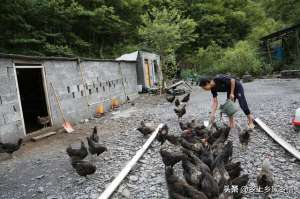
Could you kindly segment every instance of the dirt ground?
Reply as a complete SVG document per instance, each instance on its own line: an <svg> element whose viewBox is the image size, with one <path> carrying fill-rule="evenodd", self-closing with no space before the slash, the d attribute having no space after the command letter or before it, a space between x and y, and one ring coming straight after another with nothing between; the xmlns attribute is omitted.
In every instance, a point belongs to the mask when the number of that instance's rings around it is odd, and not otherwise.
<svg viewBox="0 0 300 199"><path fill-rule="evenodd" d="M142 119L156 122L156 124L165 123L169 126L171 132L180 133L177 117L173 111L174 106L166 101L163 97L157 96L141 95L135 102L134 106L127 104L121 107L119 111L107 113L105 117L93 120L85 124L79 124L75 126L75 132L71 134L61 133L37 142L26 142L19 151L15 153L13 159L0 161L0 199L32 198L63 199L74 198L78 199L97 198L118 173L134 155L147 139L135 130ZM272 80L257 80L253 82L244 84L246 96L250 107L255 116L260 118L269 125L272 129L300 151L300 133L296 133L291 126L291 119L296 108L300 107L300 80L288 80L274 79ZM236 128L229 135L234 144L234 159L242 161L243 171L251 176L249 186L255 185L255 178L264 156L268 154L272 156L271 163L275 178L275 185L280 189L271 196L278 199L287 198L300 198L300 163L277 144L262 131L258 129L253 132L247 151L240 151ZM111 198L168 198L167 190L164 177L164 166L161 161L159 153L159 143L155 141ZM78 143L80 139L86 141L85 137L92 132L94 126L98 126L100 139L109 150L98 157L86 157L96 164L97 172L87 180L77 175L72 168L65 152L66 147L72 143ZM199 119L203 120L208 118L208 113L210 109L210 94L194 87L184 120ZM240 110L236 118L242 126L246 126L246 119ZM248 193L245 198L261 198L261 194L253 193ZM218 96L221 102L225 101L225 93Z"/></svg>

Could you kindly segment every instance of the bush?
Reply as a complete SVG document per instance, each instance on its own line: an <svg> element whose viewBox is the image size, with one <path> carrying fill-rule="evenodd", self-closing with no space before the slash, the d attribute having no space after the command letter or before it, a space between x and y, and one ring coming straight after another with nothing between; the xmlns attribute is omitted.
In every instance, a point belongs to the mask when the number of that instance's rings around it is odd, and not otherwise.
<svg viewBox="0 0 300 199"><path fill-rule="evenodd" d="M230 48L223 49L219 46L217 44L213 43L205 49L202 48L198 49L197 58L197 62L198 60L200 66L198 69L200 74L214 75L220 73L224 74L229 73L234 74L240 76L244 75L245 73L249 73L253 75L259 75L262 71L262 62L257 53L257 49L247 41L239 41L234 47Z"/></svg>
<svg viewBox="0 0 300 199"><path fill-rule="evenodd" d="M224 49L223 49L218 45L214 42L212 42L206 49L202 48L199 48L196 55L196 62L198 62L199 68L198 66L198 70L200 73L209 74L214 74L217 72L217 68L216 68L220 59L221 59L224 54Z"/></svg>
<svg viewBox="0 0 300 199"><path fill-rule="evenodd" d="M258 75L261 73L262 69L262 63L257 54L256 53L256 48L251 45L246 41L240 41L232 48L227 48L224 53L224 56L220 59L219 64L216 70L220 73L227 73L227 72L240 76L244 75L245 73L249 73L253 75Z"/></svg>

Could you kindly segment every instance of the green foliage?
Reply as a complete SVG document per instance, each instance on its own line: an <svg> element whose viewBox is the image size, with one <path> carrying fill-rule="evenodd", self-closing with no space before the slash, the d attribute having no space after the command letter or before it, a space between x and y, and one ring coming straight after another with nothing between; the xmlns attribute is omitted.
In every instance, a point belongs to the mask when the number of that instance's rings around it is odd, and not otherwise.
<svg viewBox="0 0 300 199"><path fill-rule="evenodd" d="M223 57L224 53L224 49L221 48L216 42L212 42L206 49L202 48L199 48L196 55L197 56L196 60L199 65L198 70L204 73L209 74L214 74L217 70L216 68L219 64L219 60Z"/></svg>
<svg viewBox="0 0 300 199"><path fill-rule="evenodd" d="M155 51L161 55L163 70L168 77L172 77L179 66L187 66L198 72L211 74L232 72L238 74L242 74L247 70L254 74L270 72L274 70L273 66L267 65L257 54L260 38L282 28L299 22L300 4L299 0L202 0L111 0L107 1L101 0L2 0L0 8L0 52L9 53L35 55L68 56L78 56L104 58L114 58L124 53L144 48ZM281 65L274 69L280 69Z"/></svg>
<svg viewBox="0 0 300 199"><path fill-rule="evenodd" d="M277 21L281 21L285 23L285 24L292 25L296 23L300 23L300 17L299 19L300 11L300 1L298 0L261 0L261 3L265 11L268 16L273 18Z"/></svg>
<svg viewBox="0 0 300 199"><path fill-rule="evenodd" d="M261 23L257 26L253 28L251 32L248 36L247 39L254 44L258 45L259 39L265 36L282 28L283 26L280 22L276 21L275 20L271 18L267 18L263 23Z"/></svg>
<svg viewBox="0 0 300 199"><path fill-rule="evenodd" d="M174 75L176 67L175 58L175 51L184 44L192 41L196 38L196 34L194 32L196 24L192 19L182 17L180 12L176 9L168 10L165 8L161 9L153 8L151 11L151 15L147 14L142 15L142 19L143 25L139 29L139 34L144 41L145 47L159 53L161 57L162 68L164 73L169 77L173 77L171 76Z"/></svg>
<svg viewBox="0 0 300 199"><path fill-rule="evenodd" d="M247 73L253 74L254 75L258 75L261 73L262 69L262 64L260 59L258 58L257 53L255 47L250 45L249 42L245 41L239 41L233 48L229 48L225 50L224 55L219 62L218 71L222 73L226 73L229 72L236 75L241 76Z"/></svg>
<svg viewBox="0 0 300 199"><path fill-rule="evenodd" d="M248 42L246 41L240 41L233 47L229 47L224 49L219 46L214 42L209 46L205 49L201 48L199 49L197 54L197 58L199 65L198 69L200 73L208 74L211 75L219 73L231 73L236 75L241 76L248 73L255 75L259 75L262 71L262 64L261 60L257 54L257 49Z"/></svg>

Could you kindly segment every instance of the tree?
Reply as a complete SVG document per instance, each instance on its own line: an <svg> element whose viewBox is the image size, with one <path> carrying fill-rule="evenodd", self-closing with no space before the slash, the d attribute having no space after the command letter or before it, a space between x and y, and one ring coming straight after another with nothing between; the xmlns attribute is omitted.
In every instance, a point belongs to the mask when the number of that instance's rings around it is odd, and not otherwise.
<svg viewBox="0 0 300 199"><path fill-rule="evenodd" d="M161 63L163 71L166 75L167 69L168 71L167 63L175 63L175 51L181 46L186 43L193 41L197 36L194 32L196 24L192 19L182 17L181 12L175 9L168 10L167 8L159 9L153 8L149 13L142 15L142 19L143 25L139 29L139 35L143 38L144 42L144 46L158 53L161 57Z"/></svg>

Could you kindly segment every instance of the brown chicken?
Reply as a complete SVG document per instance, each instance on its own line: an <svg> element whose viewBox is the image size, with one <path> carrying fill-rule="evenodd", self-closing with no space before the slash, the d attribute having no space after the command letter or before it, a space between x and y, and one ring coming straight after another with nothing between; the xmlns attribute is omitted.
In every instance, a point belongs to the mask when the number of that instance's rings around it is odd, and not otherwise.
<svg viewBox="0 0 300 199"><path fill-rule="evenodd" d="M43 117L37 116L37 120L39 124L43 125L44 128L46 128L48 124L49 122L50 124L50 117L49 116Z"/></svg>

